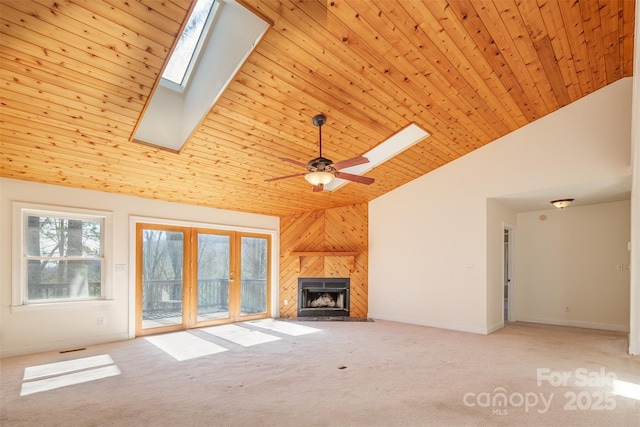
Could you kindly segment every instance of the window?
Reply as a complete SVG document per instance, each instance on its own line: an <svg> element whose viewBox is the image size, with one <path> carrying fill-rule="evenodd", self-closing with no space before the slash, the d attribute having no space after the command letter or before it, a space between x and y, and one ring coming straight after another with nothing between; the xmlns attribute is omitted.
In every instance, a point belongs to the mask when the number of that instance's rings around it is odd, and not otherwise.
<svg viewBox="0 0 640 427"><path fill-rule="evenodd" d="M40 209L17 204L13 212L19 222L14 230L19 229L20 236L16 236L17 260L19 264L15 270L17 275L15 279L13 306L56 302L99 300L107 298L107 285L106 250L108 246L107 230L110 226L110 213L61 208L57 209Z"/></svg>
<svg viewBox="0 0 640 427"><path fill-rule="evenodd" d="M217 8L214 8L214 0L198 0L191 15L162 75L162 83L169 88L180 91L184 90L198 57L207 35Z"/></svg>

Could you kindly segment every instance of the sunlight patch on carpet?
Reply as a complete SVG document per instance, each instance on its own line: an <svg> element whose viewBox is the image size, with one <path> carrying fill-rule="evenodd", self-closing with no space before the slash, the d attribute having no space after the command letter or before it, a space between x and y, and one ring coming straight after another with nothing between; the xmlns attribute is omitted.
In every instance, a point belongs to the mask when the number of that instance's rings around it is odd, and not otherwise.
<svg viewBox="0 0 640 427"><path fill-rule="evenodd" d="M195 336L186 332L177 332L148 337L145 339L173 357L178 361L182 361L227 351L227 349L204 339Z"/></svg>
<svg viewBox="0 0 640 427"><path fill-rule="evenodd" d="M248 324L280 333L293 336L299 336L321 331L320 329L309 327L303 325L269 319L262 319L259 320L247 322Z"/></svg>
<svg viewBox="0 0 640 427"><path fill-rule="evenodd" d="M122 372L114 364L113 360L108 354L59 362L25 368L23 380L26 381L22 384L20 396L24 396L40 392L47 391L67 386L84 383L118 375Z"/></svg>
<svg viewBox="0 0 640 427"><path fill-rule="evenodd" d="M222 325L201 329L202 331L226 340L240 345L246 347L273 341L279 340L282 338L277 337L257 331L252 330L235 325Z"/></svg>
<svg viewBox="0 0 640 427"><path fill-rule="evenodd" d="M103 355L95 356L76 359L53 363L29 367L25 368L23 380L31 380L47 376L58 375L70 372L77 371L115 363L109 355L105 354Z"/></svg>
<svg viewBox="0 0 640 427"><path fill-rule="evenodd" d="M612 392L613 394L629 398L631 399L640 400L640 385L625 381L615 379L613 382L613 387Z"/></svg>

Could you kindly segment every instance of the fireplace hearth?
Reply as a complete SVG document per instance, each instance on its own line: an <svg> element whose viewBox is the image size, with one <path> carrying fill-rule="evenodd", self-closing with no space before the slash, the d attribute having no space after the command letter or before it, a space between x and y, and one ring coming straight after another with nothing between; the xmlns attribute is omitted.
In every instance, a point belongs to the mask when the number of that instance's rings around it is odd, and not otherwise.
<svg viewBox="0 0 640 427"><path fill-rule="evenodd" d="M350 278L298 278L298 317L323 317L344 316L348 317L350 313L349 297L350 291Z"/></svg>

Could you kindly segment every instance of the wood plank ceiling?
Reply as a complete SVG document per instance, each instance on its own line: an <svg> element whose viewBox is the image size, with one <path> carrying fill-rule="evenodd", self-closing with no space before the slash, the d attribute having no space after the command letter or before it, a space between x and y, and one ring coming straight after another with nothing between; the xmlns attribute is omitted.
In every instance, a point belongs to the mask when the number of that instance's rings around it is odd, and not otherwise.
<svg viewBox="0 0 640 427"><path fill-rule="evenodd" d="M132 135L191 7L191 0L1 0L1 176L5 177L276 216L367 202L632 73L635 0L493 0L368 1L364 0L241 0L244 5L274 24L179 154L132 142ZM334 192L313 193L302 177L265 184L265 178L301 172L295 165L277 160L281 156L305 162L317 155L318 134L310 119L322 111L329 119L323 130L323 155L336 161L360 155L413 122L433 135L366 174L377 180L372 186L351 183Z"/></svg>

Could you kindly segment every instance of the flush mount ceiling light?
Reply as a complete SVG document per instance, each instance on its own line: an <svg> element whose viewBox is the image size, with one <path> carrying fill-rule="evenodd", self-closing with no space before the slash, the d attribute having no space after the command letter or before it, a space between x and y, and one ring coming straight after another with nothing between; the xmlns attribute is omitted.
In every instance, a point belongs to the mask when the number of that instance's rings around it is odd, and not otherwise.
<svg viewBox="0 0 640 427"><path fill-rule="evenodd" d="M554 200L550 202L554 207L561 209L563 209L569 206L574 200L575 199L560 199L558 200Z"/></svg>

